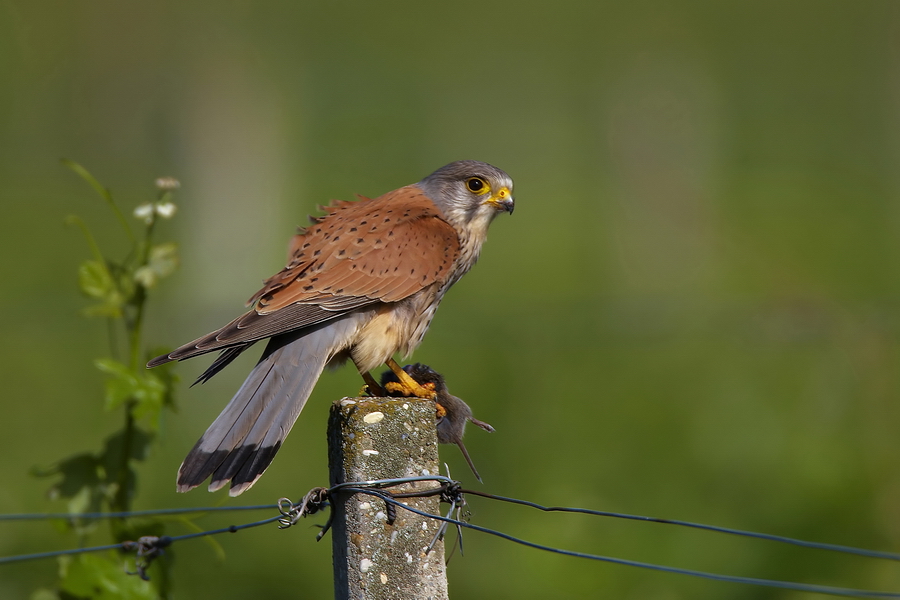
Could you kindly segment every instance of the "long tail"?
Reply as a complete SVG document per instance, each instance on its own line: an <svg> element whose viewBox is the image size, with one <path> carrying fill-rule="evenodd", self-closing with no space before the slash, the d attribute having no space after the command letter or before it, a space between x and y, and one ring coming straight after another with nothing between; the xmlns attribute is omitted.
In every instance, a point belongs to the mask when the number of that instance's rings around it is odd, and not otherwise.
<svg viewBox="0 0 900 600"><path fill-rule="evenodd" d="M353 324L351 319L334 322L315 330L272 337L261 358L230 402L199 440L182 463L177 476L177 491L184 492L198 486L211 476L209 491L216 491L231 481L230 496L237 496L252 486L270 464L303 408L325 365L342 346Z"/></svg>

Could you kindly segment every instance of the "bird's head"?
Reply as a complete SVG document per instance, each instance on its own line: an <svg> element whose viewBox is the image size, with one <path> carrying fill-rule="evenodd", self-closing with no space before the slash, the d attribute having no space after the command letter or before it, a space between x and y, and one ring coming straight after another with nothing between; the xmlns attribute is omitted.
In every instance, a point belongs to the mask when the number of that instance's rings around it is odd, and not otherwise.
<svg viewBox="0 0 900 600"><path fill-rule="evenodd" d="M449 222L457 228L483 235L493 218L501 212L513 213L514 208L513 181L507 173L487 163L470 160L464 160L451 163L437 170L417 184L441 210Z"/></svg>

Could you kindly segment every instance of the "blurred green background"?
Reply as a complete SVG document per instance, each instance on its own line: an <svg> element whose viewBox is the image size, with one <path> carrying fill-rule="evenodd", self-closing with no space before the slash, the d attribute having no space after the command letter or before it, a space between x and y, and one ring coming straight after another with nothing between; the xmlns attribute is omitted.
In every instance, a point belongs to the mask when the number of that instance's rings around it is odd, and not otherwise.
<svg viewBox="0 0 900 600"><path fill-rule="evenodd" d="M0 434L0 513L64 510L27 471L79 451L96 450L121 417L101 412L103 379L91 360L108 352L104 322L84 319L74 271L89 250L64 216L81 214L113 254L126 248L117 226L92 191L58 162L66 156L87 166L127 209L154 197L153 179L164 174L180 178L179 215L157 238L179 241L183 268L163 284L150 308L149 342L177 346L234 318L262 280L283 265L287 238L321 202L380 193L415 181L451 160L473 157L502 167L516 179L517 213L497 220L478 266L448 295L415 359L435 366L496 434L471 428L466 442L491 492L547 503L654 515L895 551L900 550L900 238L900 4L890 0L759 2L684 1L432 2L77 2L0 1L0 310L4 316ZM890 564L640 523L538 513L472 498L472 521L547 545L702 570L848 586L900 590L900 567ZM269 503L327 482L325 423L330 400L356 393L361 383L351 367L325 375L267 476L236 502L201 491L176 496L173 477L182 458L229 398L256 358L250 353L205 386L186 387L210 362L201 358L181 365L180 413L168 416L153 456L141 469L137 508ZM807 595L704 581L551 555L471 532L448 568L453 598L799 598ZM175 590L177 598L320 598L332 595L330 539L316 544L312 524L284 531L269 526L218 539L228 553L224 562L201 540L175 546ZM46 524L2 525L0 556L75 545ZM22 598L55 580L56 562L48 560L0 568L0 598ZM454 474L476 486L455 447L441 449ZM207 527L250 521L251 515L202 520Z"/></svg>

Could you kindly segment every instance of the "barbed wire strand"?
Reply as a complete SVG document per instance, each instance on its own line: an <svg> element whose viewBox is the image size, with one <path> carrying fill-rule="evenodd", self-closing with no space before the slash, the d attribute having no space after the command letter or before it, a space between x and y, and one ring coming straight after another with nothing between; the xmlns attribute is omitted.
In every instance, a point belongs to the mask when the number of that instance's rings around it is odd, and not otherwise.
<svg viewBox="0 0 900 600"><path fill-rule="evenodd" d="M68 555L97 552L109 550L130 550L131 541L126 541L121 543L106 545L46 552L31 554L0 557L0 565L31 560L50 558ZM228 527L177 536L163 536L159 539L164 541L164 545L195 538L224 533L233 533L241 530L255 527L275 522L282 518L281 514L277 516L254 522L241 525L233 525Z"/></svg>
<svg viewBox="0 0 900 600"><path fill-rule="evenodd" d="M329 504L328 499L337 491L352 494L358 493L379 498L391 507L399 507L416 514L442 522L444 527L449 524L477 531L528 547L557 554L626 566L723 582L776 588L838 596L868 598L900 598L900 593L857 589L739 576L726 575L562 549L531 542L499 531L451 518L452 506L463 504L462 496L466 494L523 505L549 512L567 512L670 524L791 544L818 549L833 550L874 558L897 559L895 554L801 540L681 521L578 508L548 507L532 502L462 489L459 483L441 475L430 475L421 477L395 478L342 483L327 489L317 487L296 504L282 498L278 505L267 505L236 507L216 507L204 509L165 509L124 513L98 513L103 517L172 514L187 512L212 512L218 510L251 510L278 508L281 515L250 523L177 536L163 536L144 543L144 549L138 551L138 559L145 552L153 553L175 542L224 533L230 533L275 522L294 524L300 516L313 513ZM115 549L129 551L141 546L142 539L138 543L129 541L116 544L6 557L0 557L0 565L16 562ZM431 514L403 503L397 498L440 495L442 500L452 504L447 516ZM400 484L433 480L439 487L394 494L386 489ZM70 517L74 515L46 515L7 515L8 517L51 518ZM143 578L152 554L143 565L139 565L139 573ZM300 511L293 519L288 519L290 511ZM314 492L319 496L317 501L309 502Z"/></svg>
<svg viewBox="0 0 900 600"><path fill-rule="evenodd" d="M471 490L463 489L463 493L469 495L475 495L486 498L530 507L547 512L558 512L577 513L614 518L680 526L719 533L734 535L799 546L803 547L895 561L900 561L900 554L827 543L809 541L771 534L760 533L686 521L629 514L580 508L558 507L554 506L548 507L533 502Z"/></svg>
<svg viewBox="0 0 900 600"><path fill-rule="evenodd" d="M687 521L581 508L553 506L549 507L534 502L472 490L459 488L460 493L531 507L547 512L564 512L656 523L690 528L717 533L721 533L821 550L831 551L865 557L896 561L900 561L900 554L821 542L816 542L772 534L754 532ZM394 479L378 480L340 484L333 489L350 486L355 487L385 487L409 481L437 481L447 486L460 485L448 477L437 475L398 480ZM436 488L431 494L439 493L444 488ZM396 494L392 497L401 498L408 494ZM419 495L423 492L413 492L412 495Z"/></svg>
<svg viewBox="0 0 900 600"><path fill-rule="evenodd" d="M661 572L688 576L717 581L776 588L846 597L875 598L900 598L900 593L866 590L757 578L719 574L606 556L566 550L535 543L495 530L439 515L434 515L405 504L391 497L383 491L359 487L343 487L344 492L364 494L380 498L384 501L419 515L431 518L491 535L528 547L558 554Z"/></svg>
<svg viewBox="0 0 900 600"><path fill-rule="evenodd" d="M166 509L155 509L136 511L111 512L73 513L34 513L0 514L0 521L56 520L72 520L77 519L94 520L114 518L127 518L151 516L160 516L191 513L218 512L223 512L253 510L271 510L278 509L278 504L268 504L266 505L230 506Z"/></svg>

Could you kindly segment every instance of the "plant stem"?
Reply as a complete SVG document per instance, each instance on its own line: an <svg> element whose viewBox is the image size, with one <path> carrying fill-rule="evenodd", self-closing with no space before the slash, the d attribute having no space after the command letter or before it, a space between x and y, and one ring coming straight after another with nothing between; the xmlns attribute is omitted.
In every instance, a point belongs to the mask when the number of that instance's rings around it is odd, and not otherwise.
<svg viewBox="0 0 900 600"><path fill-rule="evenodd" d="M136 400L129 400L125 405L125 423L123 431L121 461L117 475L117 489L111 506L114 511L128 512L131 507L131 499L129 485L130 466L136 427L134 413ZM125 318L125 326L128 331L129 343L129 361L130 367L136 374L141 367L141 345L144 310L147 296L145 287L138 282L133 297L129 302L133 308L134 313L131 319ZM141 243L136 268L144 267L148 262L152 235L156 219L147 224L144 239Z"/></svg>
<svg viewBox="0 0 900 600"><path fill-rule="evenodd" d="M123 430L121 463L117 475L117 489L111 505L111 512L128 512L131 508L131 500L129 486L130 462L135 429L135 423L133 412L135 403L132 399L125 405L125 424ZM120 520L124 523L124 517Z"/></svg>
<svg viewBox="0 0 900 600"><path fill-rule="evenodd" d="M140 367L142 327L146 297L146 290L142 284L138 283L135 291L135 295L132 301L135 311L133 319L130 325L130 367L136 371ZM141 245L138 261L138 269L148 264L155 218L146 226L145 237Z"/></svg>

